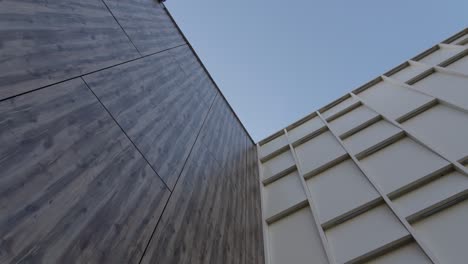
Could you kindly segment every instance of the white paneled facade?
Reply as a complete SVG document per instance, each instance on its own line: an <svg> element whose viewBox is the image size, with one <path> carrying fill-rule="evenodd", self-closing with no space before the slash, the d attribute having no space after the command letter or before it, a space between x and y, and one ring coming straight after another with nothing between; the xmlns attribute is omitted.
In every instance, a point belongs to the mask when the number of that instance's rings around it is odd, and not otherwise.
<svg viewBox="0 0 468 264"><path fill-rule="evenodd" d="M269 137L258 144L259 164L266 259L267 264L326 263L336 264L347 263L396 263L437 264L468 263L468 135L468 30L464 30L434 47Z"/></svg>

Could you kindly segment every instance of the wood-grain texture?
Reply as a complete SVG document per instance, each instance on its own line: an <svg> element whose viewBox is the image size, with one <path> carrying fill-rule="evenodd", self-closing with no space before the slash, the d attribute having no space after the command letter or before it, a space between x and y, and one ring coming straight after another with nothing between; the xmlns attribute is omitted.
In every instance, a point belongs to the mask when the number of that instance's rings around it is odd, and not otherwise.
<svg viewBox="0 0 468 264"><path fill-rule="evenodd" d="M139 56L137 51L105 6L102 1L96 0L5 0L0 2L0 99L9 97L60 81L116 64Z"/></svg>
<svg viewBox="0 0 468 264"><path fill-rule="evenodd" d="M197 57L162 6L153 0L18 0L5 0L0 2L0 263L147 263L215 263L258 264L264 262L260 203L255 146Z"/></svg>
<svg viewBox="0 0 468 264"><path fill-rule="evenodd" d="M0 263L137 263L167 200L169 191L94 96L79 78L5 101L0 103L0 145L0 233L1 237L0 252Z"/></svg>
<svg viewBox="0 0 468 264"><path fill-rule="evenodd" d="M117 20L123 28L137 48L141 54L146 55L185 44L185 40L176 27L162 5L155 0L104 0Z"/></svg>
<svg viewBox="0 0 468 264"><path fill-rule="evenodd" d="M172 190L209 109L209 105L205 104L197 86L193 86L191 80L180 69L179 65L168 52L154 55L83 77L102 102L161 177Z"/></svg>
<svg viewBox="0 0 468 264"><path fill-rule="evenodd" d="M200 93L206 104L210 104L212 100L217 94L217 90L214 84L209 77L195 55L192 50L188 45L184 45L170 50L171 53L179 64L183 72L189 77L194 88Z"/></svg>
<svg viewBox="0 0 468 264"><path fill-rule="evenodd" d="M196 145L170 200L143 259L143 264L158 263L188 263L192 264L205 263L264 263L261 245L263 248L259 218L253 219L252 208L246 207L253 201L248 201L248 198L255 198L247 194L250 187L248 183L253 176L248 174L247 161L247 156L238 156L235 168L222 167L217 161L215 157L200 140ZM252 144L239 136L239 143L246 151L248 145L253 148Z"/></svg>

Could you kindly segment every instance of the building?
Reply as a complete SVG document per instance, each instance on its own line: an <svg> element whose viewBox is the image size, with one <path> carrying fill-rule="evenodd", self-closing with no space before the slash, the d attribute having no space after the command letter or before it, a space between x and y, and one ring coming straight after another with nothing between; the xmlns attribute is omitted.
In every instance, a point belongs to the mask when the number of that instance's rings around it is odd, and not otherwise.
<svg viewBox="0 0 468 264"><path fill-rule="evenodd" d="M462 32L259 143L255 144L163 4L153 0L40 0L32 1L2 0L0 8L0 263L142 263L198 264L373 263L465 263L468 213L467 190L468 132L467 51L468 29Z"/></svg>
<svg viewBox="0 0 468 264"><path fill-rule="evenodd" d="M258 146L266 259L267 264L298 263L419 263L467 263L468 219L468 88L468 29L461 32L424 52L260 142Z"/></svg>
<svg viewBox="0 0 468 264"><path fill-rule="evenodd" d="M7 0L0 3L0 263L108 263L112 264L143 263L263 263L263 247L256 150L255 145L162 4L152 0L49 0L27 1Z"/></svg>

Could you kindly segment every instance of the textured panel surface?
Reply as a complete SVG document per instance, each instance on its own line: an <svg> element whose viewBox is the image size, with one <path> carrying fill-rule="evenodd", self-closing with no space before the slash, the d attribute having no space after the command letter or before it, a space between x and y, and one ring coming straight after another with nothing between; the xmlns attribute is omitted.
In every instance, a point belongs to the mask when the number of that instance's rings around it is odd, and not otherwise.
<svg viewBox="0 0 468 264"><path fill-rule="evenodd" d="M344 139L344 144L352 151L357 154L385 140L401 132L401 130L385 120L381 120L362 130Z"/></svg>
<svg viewBox="0 0 468 264"><path fill-rule="evenodd" d="M319 219L323 223L331 219L354 209L380 196L371 185L352 160L347 160L313 177L307 181L308 186L311 192L312 197L317 207Z"/></svg>
<svg viewBox="0 0 468 264"><path fill-rule="evenodd" d="M386 254L366 263L367 264L392 264L399 263L403 264L407 263L416 264L429 264L433 263L430 260L415 243L411 243Z"/></svg>
<svg viewBox="0 0 468 264"><path fill-rule="evenodd" d="M348 98L334 106L327 110L322 114L324 118L328 118L342 111L356 103L357 103L357 100L355 98L351 97Z"/></svg>
<svg viewBox="0 0 468 264"><path fill-rule="evenodd" d="M8 1L0 1L0 100L10 97L0 102L0 238L0 263L201 263L264 263L257 152L248 135L195 54L180 34L167 12L154 0L95 1L55 0ZM145 56L141 57L136 48Z"/></svg>
<svg viewBox="0 0 468 264"><path fill-rule="evenodd" d="M200 141L197 142L170 200L152 239L142 263L189 263L193 264L202 263L262 263L261 250L260 224L257 218L249 217L253 212L247 204L251 203L241 194L253 187L251 180L251 170L246 165L247 159L239 157L236 161L239 165L232 169L221 167L209 150ZM244 138L239 138L238 144L245 150L249 151L253 146ZM253 234L255 239L246 239ZM256 246L251 243L257 241Z"/></svg>
<svg viewBox="0 0 468 264"><path fill-rule="evenodd" d="M445 175L440 178L425 185L395 200L394 203L401 212L403 216L407 217L415 213L445 200L461 192L468 190L468 178L458 172L454 171Z"/></svg>
<svg viewBox="0 0 468 264"><path fill-rule="evenodd" d="M453 206L422 221L415 224L414 227L417 232L432 249L441 263L454 264L464 263L468 257L468 251L466 250L466 246L468 235L468 228L466 228L466 224L468 221L468 201L467 200L457 205Z"/></svg>
<svg viewBox="0 0 468 264"><path fill-rule="evenodd" d="M418 89L437 98L439 98L446 101L468 110L468 100L465 98L468 98L468 78L454 75L437 72L435 72L414 84L413 86Z"/></svg>
<svg viewBox="0 0 468 264"><path fill-rule="evenodd" d="M286 138L284 135L280 135L282 136L277 137L266 143L260 146L260 151L259 155L260 157L264 157L288 145L288 143Z"/></svg>
<svg viewBox="0 0 468 264"><path fill-rule="evenodd" d="M409 233L406 230L386 206L382 205L364 213L327 231L326 233L332 249L337 259L338 263L344 263L371 251L403 237ZM358 237L360 242L356 243Z"/></svg>
<svg viewBox="0 0 468 264"><path fill-rule="evenodd" d="M306 174L338 158L346 153L344 149L340 146L338 142L329 131L323 133L300 145L296 147L297 156L302 166L302 168Z"/></svg>
<svg viewBox="0 0 468 264"><path fill-rule="evenodd" d="M405 62L330 104L286 127L286 141L292 142L294 150L287 165L296 168L302 188L289 186L284 188L285 195L276 195L272 200L268 188L274 178L264 180L272 171L260 170L260 179L268 185L261 184L263 204L266 208L297 203L290 200L302 194L302 189L306 190L307 202L312 210L308 223L296 219L303 202L271 217L271 213L264 214L265 236L270 263L320 263L320 257L316 260L310 253L314 251L303 244L310 244L298 230L318 227L318 233L329 263L374 263L387 264L466 263L467 228L468 170L468 103L468 86L466 48L460 45L466 44L468 29L464 30L446 41L418 55L414 59ZM266 165L272 168L284 165L284 159L272 160ZM271 236L272 225L278 224L281 228ZM421 62L412 61L422 57Z"/></svg>
<svg viewBox="0 0 468 264"><path fill-rule="evenodd" d="M468 114L454 109L444 105L439 104L416 116L404 123L404 126L412 131L426 142L428 142L450 158L456 160L461 159L468 156L468 141L466 137L468 134Z"/></svg>
<svg viewBox="0 0 468 264"><path fill-rule="evenodd" d="M0 132L1 151L0 174L0 231L2 239L0 263L15 263L20 260L31 263L138 263L141 254L149 240L152 231L169 195L163 183L133 146L94 96L79 78L0 103L0 119L3 123Z"/></svg>
<svg viewBox="0 0 468 264"><path fill-rule="evenodd" d="M387 193L393 192L406 185L418 180L439 169L449 164L449 163L419 144L408 138L404 138L392 144L365 158L361 161L364 167L383 189Z"/></svg>
<svg viewBox="0 0 468 264"><path fill-rule="evenodd" d="M0 70L0 99L15 95L50 84L116 64L137 57L138 53L102 2L91 0L53 0L23 1L9 0L0 2Z"/></svg>
<svg viewBox="0 0 468 264"><path fill-rule="evenodd" d="M325 126L325 124L321 121L319 117L315 117L305 122L299 126L288 131L288 136L291 142L294 142L304 137L309 134L314 132Z"/></svg>
<svg viewBox="0 0 468 264"><path fill-rule="evenodd" d="M271 264L282 264L286 263L303 264L315 263L318 264L327 264L328 262L319 238L319 234L314 225L312 215L310 212L310 208L306 207L287 218L274 223L268 227L269 231L269 236L271 240L270 249L272 253L271 260Z"/></svg>
<svg viewBox="0 0 468 264"><path fill-rule="evenodd" d="M156 171L172 190L179 174L200 129L209 107L203 103L200 93L192 85L184 73L178 70L178 65L168 53L161 53L95 73L84 77L86 81L95 93L131 139L148 160Z"/></svg>
<svg viewBox="0 0 468 264"><path fill-rule="evenodd" d="M188 45L183 46L172 49L169 51L174 57L179 64L183 72L185 72L187 76L189 76L192 85L198 92L204 100L207 105L210 105L213 99L218 92L214 84L203 67L200 62L195 55ZM229 106L226 105L227 108L229 109Z"/></svg>
<svg viewBox="0 0 468 264"><path fill-rule="evenodd" d="M290 151L288 150L263 163L263 174L265 179L280 173L294 165L295 165L294 159Z"/></svg>
<svg viewBox="0 0 468 264"><path fill-rule="evenodd" d="M265 196L265 205L266 217L268 218L285 210L297 204L302 201L307 200L297 172L293 172L265 186L264 194Z"/></svg>
<svg viewBox="0 0 468 264"><path fill-rule="evenodd" d="M152 0L104 0L111 11L137 48L143 55L149 54L172 48L185 43L184 39L164 9L163 6L156 1Z"/></svg>
<svg viewBox="0 0 468 264"><path fill-rule="evenodd" d="M360 106L351 111L335 119L328 124L339 136L346 132L350 131L350 130L359 126L378 116L379 115L365 106Z"/></svg>
<svg viewBox="0 0 468 264"><path fill-rule="evenodd" d="M392 78L396 79L400 81L405 82L413 78L422 73L430 68L429 66L425 66L413 64L412 64L390 76Z"/></svg>
<svg viewBox="0 0 468 264"><path fill-rule="evenodd" d="M397 119L406 114L431 101L433 98L399 86L391 84L382 80L381 82L358 94L358 96L362 97L369 106L393 119Z"/></svg>

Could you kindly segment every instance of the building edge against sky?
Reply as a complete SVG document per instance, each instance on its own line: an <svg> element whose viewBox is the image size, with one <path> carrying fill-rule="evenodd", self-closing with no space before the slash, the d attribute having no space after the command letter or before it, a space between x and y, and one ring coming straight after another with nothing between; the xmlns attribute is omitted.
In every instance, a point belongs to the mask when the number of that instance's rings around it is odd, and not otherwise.
<svg viewBox="0 0 468 264"><path fill-rule="evenodd" d="M301 263L465 263L468 258L466 247L468 239L468 139L468 28L462 31L280 131L259 142L258 147L265 252L267 264Z"/></svg>
<svg viewBox="0 0 468 264"><path fill-rule="evenodd" d="M143 263L264 263L256 146L163 4L150 0L97 0L25 1L6 0L0 3L0 130L0 263Z"/></svg>

